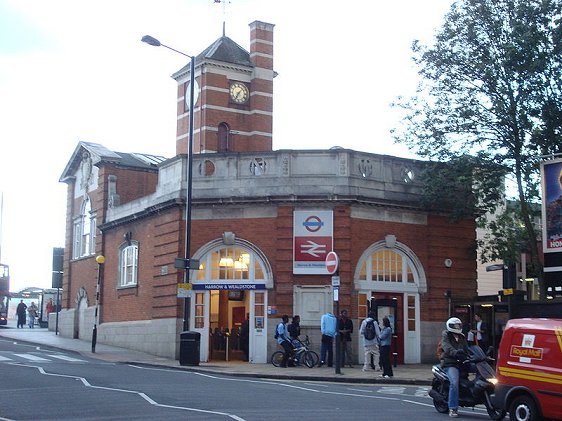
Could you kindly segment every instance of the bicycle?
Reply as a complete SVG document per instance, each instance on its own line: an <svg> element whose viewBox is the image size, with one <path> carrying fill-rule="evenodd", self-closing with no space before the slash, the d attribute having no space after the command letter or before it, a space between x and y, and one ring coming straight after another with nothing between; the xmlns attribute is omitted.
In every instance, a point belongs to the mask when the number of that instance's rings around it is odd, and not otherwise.
<svg viewBox="0 0 562 421"><path fill-rule="evenodd" d="M294 351L292 357L291 357L295 364L298 366L303 364L310 368L315 367L319 361L319 357L317 353L309 349L310 341L308 335L306 335L304 340L296 339L298 340L293 340ZM284 351L275 351L271 357L271 362L275 367L279 367L283 360L284 355Z"/></svg>

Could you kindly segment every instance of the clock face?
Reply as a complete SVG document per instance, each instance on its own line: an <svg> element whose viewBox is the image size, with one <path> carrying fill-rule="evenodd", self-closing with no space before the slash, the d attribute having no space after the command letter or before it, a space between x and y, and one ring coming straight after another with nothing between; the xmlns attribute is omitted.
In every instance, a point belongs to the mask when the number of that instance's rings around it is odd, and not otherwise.
<svg viewBox="0 0 562 421"><path fill-rule="evenodd" d="M230 85L230 97L233 102L240 104L246 103L249 98L249 92L248 87L243 83L239 82L235 82Z"/></svg>
<svg viewBox="0 0 562 421"><path fill-rule="evenodd" d="M186 86L185 95L185 109L187 112L190 108L190 90L191 86L189 81ZM194 80L194 104L197 104L199 93L200 88L199 87L197 80Z"/></svg>

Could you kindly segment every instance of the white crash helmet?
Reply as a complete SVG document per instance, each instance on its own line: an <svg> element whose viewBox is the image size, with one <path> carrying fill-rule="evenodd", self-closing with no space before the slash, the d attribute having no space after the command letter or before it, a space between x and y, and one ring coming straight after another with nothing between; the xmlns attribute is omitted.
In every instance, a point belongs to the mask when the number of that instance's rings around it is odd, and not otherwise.
<svg viewBox="0 0 562 421"><path fill-rule="evenodd" d="M449 319L448 319L446 323L446 329L450 332L461 334L462 332L462 321L458 318L454 317Z"/></svg>

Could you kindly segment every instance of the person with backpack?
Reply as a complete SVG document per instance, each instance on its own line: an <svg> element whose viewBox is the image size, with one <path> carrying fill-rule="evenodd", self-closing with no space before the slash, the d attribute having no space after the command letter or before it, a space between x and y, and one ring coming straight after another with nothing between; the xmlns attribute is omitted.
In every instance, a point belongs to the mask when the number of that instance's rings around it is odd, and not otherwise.
<svg viewBox="0 0 562 421"><path fill-rule="evenodd" d="M289 315L282 315L282 321L277 325L276 330L274 337L277 341L277 343L283 347L284 351L284 355L280 367L285 368L288 366L290 367L294 366L294 362L291 359L293 352L293 347L291 343L287 329L287 324L289 321Z"/></svg>
<svg viewBox="0 0 562 421"><path fill-rule="evenodd" d="M379 346L380 328L373 312L369 312L367 318L363 320L360 329L360 333L364 338L364 364L362 370L367 371L372 356L373 357L375 364L374 370L378 370L377 362L379 358Z"/></svg>

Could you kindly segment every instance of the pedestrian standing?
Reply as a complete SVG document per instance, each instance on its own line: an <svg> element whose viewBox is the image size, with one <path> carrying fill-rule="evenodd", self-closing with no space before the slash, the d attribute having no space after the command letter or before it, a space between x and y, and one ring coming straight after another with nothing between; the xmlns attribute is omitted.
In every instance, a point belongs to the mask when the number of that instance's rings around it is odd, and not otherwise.
<svg viewBox="0 0 562 421"><path fill-rule="evenodd" d="M392 338L392 331L390 321L388 317L383 317L383 328L380 335L380 361L382 365L383 371L381 377L388 378L393 378L393 372L390 360L390 349Z"/></svg>
<svg viewBox="0 0 562 421"><path fill-rule="evenodd" d="M380 356L379 351L379 340L381 332L378 322L375 318L374 312L369 312L367 318L363 320L360 329L360 333L364 338L364 358L363 371L367 371L367 370L372 358L373 364L372 368L378 371L379 360Z"/></svg>
<svg viewBox="0 0 562 421"><path fill-rule="evenodd" d="M37 308L37 307L33 301L30 306L27 309L28 314L29 318L29 328L34 328L35 321L38 315Z"/></svg>
<svg viewBox="0 0 562 421"><path fill-rule="evenodd" d="M17 307L16 311L17 317L17 328L23 328L26 323L26 319L27 305L21 300Z"/></svg>
<svg viewBox="0 0 562 421"><path fill-rule="evenodd" d="M240 330L240 343L242 350L244 354L244 361L249 361L249 315L247 312L246 317L246 318L242 323Z"/></svg>
<svg viewBox="0 0 562 421"><path fill-rule="evenodd" d="M481 316L479 313L475 313L474 316L475 324L475 328L470 331L474 334L474 342L486 353L488 350L488 343L487 324L483 321Z"/></svg>
<svg viewBox="0 0 562 421"><path fill-rule="evenodd" d="M321 316L321 331L322 335L321 344L321 356L320 358L319 367L327 363L328 367L333 367L333 340L336 335L337 323L337 319L332 313L328 312Z"/></svg>
<svg viewBox="0 0 562 421"><path fill-rule="evenodd" d="M348 318L347 310L342 310L340 314L340 318L338 320L338 330L341 346L341 367L349 366L351 368L353 367L352 363L351 346L351 335L353 332L353 325L352 320Z"/></svg>

